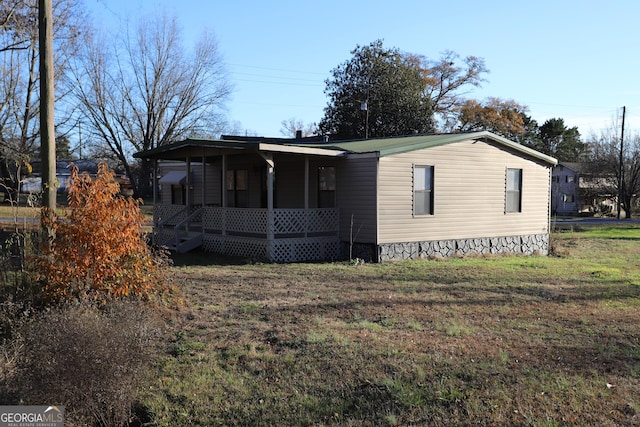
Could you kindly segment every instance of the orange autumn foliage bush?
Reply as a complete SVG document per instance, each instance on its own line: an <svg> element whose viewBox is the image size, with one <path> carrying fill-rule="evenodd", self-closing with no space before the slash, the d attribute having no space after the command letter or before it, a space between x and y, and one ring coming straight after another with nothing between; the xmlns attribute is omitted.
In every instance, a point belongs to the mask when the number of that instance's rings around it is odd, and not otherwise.
<svg viewBox="0 0 640 427"><path fill-rule="evenodd" d="M52 237L48 242L43 242L40 252L36 259L37 281L42 284L45 299L55 301L81 299L100 301L131 296L146 297L158 291L163 287L162 268L146 243L142 232L143 216L140 210L141 201L119 195L119 186L114 179L114 174L105 163L99 165L97 175L94 179L85 173L79 174L77 168L72 171L68 196L68 206L66 214L60 217L46 208L42 210L43 226L49 229Z"/></svg>

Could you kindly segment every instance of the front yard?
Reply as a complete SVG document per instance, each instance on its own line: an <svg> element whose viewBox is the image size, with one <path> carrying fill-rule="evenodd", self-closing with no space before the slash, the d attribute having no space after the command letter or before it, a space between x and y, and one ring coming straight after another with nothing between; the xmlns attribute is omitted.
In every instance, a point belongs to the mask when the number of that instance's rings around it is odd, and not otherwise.
<svg viewBox="0 0 640 427"><path fill-rule="evenodd" d="M171 275L184 293L184 304L172 313L168 342L160 343L164 352L151 367L153 381L140 394L142 408L157 425L390 425L637 425L640 418L640 228L627 227L603 230L557 233L552 237L556 257L497 257L415 261L365 265L335 264L218 264L207 254L189 254L171 268Z"/></svg>

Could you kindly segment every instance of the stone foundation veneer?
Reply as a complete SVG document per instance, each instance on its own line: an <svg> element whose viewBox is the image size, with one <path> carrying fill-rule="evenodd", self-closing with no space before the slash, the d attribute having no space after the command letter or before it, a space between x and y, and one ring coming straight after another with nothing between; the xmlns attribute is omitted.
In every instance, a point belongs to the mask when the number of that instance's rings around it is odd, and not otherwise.
<svg viewBox="0 0 640 427"><path fill-rule="evenodd" d="M391 260L431 258L444 258L452 256L482 255L497 254L547 255L549 247L549 234L538 234L536 235L510 236L500 237L463 239L432 241L411 242L383 244L378 246L377 261L381 262ZM363 258L366 261L373 261L372 245L357 245L353 247L353 258Z"/></svg>

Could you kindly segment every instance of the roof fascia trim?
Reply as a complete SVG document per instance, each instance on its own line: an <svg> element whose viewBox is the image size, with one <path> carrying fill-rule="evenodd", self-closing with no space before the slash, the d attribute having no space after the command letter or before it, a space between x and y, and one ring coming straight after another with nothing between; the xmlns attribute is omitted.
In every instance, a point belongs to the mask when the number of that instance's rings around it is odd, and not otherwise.
<svg viewBox="0 0 640 427"><path fill-rule="evenodd" d="M298 145L272 144L270 143L258 143L258 150L261 151L280 152L284 153L301 154L324 156L329 156L336 157L343 156L347 153L341 150L310 147L306 147Z"/></svg>

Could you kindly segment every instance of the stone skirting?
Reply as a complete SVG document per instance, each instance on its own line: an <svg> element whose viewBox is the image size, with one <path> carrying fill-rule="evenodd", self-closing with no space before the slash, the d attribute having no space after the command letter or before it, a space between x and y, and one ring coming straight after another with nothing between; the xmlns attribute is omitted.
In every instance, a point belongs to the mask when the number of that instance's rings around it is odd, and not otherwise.
<svg viewBox="0 0 640 427"><path fill-rule="evenodd" d="M510 236L500 237L445 240L382 244L378 246L376 255L372 245L353 245L353 257L361 258L367 261L383 261L404 259L437 258L444 258L452 256L484 255L497 254L547 255L549 247L549 234L540 234L536 235Z"/></svg>

